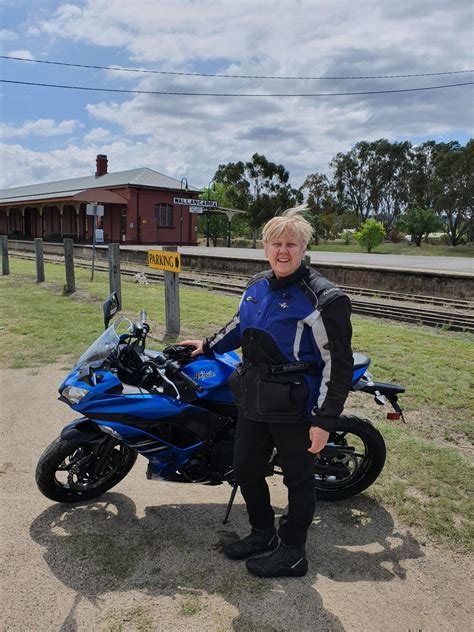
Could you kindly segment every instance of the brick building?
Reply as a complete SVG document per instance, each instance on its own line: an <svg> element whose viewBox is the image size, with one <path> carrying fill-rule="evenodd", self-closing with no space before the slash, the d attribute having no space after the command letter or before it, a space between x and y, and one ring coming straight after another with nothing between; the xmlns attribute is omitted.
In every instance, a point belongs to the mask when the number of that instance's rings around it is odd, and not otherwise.
<svg viewBox="0 0 474 632"><path fill-rule="evenodd" d="M89 202L103 204L105 208L104 217L96 219L98 229L103 227L105 243L120 242L126 244L160 244L195 245L197 216L189 211L189 207L172 202L175 197L198 199L200 190L194 187L188 187L185 177L180 181L148 168L141 168L112 173L107 172L107 155L97 155L95 175L0 190L0 234L6 234L12 239L33 239L40 236L46 241L59 241L69 236L79 243L92 243L94 217L86 215L86 206Z"/></svg>

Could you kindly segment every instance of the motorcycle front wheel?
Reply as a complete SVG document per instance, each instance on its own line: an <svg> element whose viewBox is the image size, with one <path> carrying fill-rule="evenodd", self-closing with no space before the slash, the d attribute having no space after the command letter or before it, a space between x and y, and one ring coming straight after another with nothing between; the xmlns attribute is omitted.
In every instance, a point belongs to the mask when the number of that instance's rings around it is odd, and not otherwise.
<svg viewBox="0 0 474 632"><path fill-rule="evenodd" d="M83 502L97 497L112 488L128 474L136 461L137 453L112 438L108 438L103 442L99 444L88 443L86 438L64 439L60 437L46 448L39 460L36 470L36 482L39 489L46 497L56 502L67 503Z"/></svg>
<svg viewBox="0 0 474 632"><path fill-rule="evenodd" d="M316 496L318 500L331 501L346 499L356 495L368 488L379 476L384 466L386 455L386 449L383 437L370 421L353 415L344 415L339 418L326 447L315 460L315 478Z"/></svg>

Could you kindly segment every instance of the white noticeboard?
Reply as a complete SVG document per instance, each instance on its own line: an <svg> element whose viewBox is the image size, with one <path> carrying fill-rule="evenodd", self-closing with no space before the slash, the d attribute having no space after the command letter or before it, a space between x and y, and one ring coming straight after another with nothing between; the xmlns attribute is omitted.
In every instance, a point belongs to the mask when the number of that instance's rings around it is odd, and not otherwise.
<svg viewBox="0 0 474 632"><path fill-rule="evenodd" d="M104 216L104 206L102 205L90 203L86 205L86 214L99 217Z"/></svg>
<svg viewBox="0 0 474 632"><path fill-rule="evenodd" d="M202 207L196 206L192 205L194 206L189 206L189 212L192 213L198 214L202 214L204 209Z"/></svg>
<svg viewBox="0 0 474 632"><path fill-rule="evenodd" d="M96 243L103 243L104 241L104 230L102 229L96 229L95 232L95 239Z"/></svg>

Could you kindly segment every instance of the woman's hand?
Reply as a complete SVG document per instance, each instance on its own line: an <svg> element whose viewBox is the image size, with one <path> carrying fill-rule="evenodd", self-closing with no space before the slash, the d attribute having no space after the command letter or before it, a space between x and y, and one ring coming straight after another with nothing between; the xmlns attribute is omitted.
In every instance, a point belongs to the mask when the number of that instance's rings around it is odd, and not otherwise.
<svg viewBox="0 0 474 632"><path fill-rule="evenodd" d="M312 453L317 454L323 450L327 443L329 437L329 433L321 428L312 426L309 431L309 437L311 442L311 446L307 450Z"/></svg>
<svg viewBox="0 0 474 632"><path fill-rule="evenodd" d="M193 351L192 350L191 357L195 357L196 356L204 353L203 348L203 341L201 340L188 340L184 341L181 341L176 344L183 345L191 345L197 348Z"/></svg>

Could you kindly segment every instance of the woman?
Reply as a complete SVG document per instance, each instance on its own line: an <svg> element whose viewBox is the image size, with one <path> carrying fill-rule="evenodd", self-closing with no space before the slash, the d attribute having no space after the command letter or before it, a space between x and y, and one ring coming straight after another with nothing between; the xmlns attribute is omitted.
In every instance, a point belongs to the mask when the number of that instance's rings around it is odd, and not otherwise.
<svg viewBox="0 0 474 632"><path fill-rule="evenodd" d="M248 284L235 316L224 328L203 342L194 340L181 343L196 345L193 355L212 352L222 353L242 347L243 362L229 380L239 408L234 455L234 471L248 510L251 533L242 539L224 546L226 556L233 559L246 559L247 570L260 577L301 576L306 574L308 567L305 550L307 531L312 521L315 507L314 474L314 455L323 450L335 421L342 411L352 380L350 301L340 290L314 270L305 266L302 260L313 230L296 208L270 220L263 229L263 245L272 270L255 275ZM274 525L274 515L265 478L267 463L276 446L288 493L288 513L280 518L278 534Z"/></svg>

